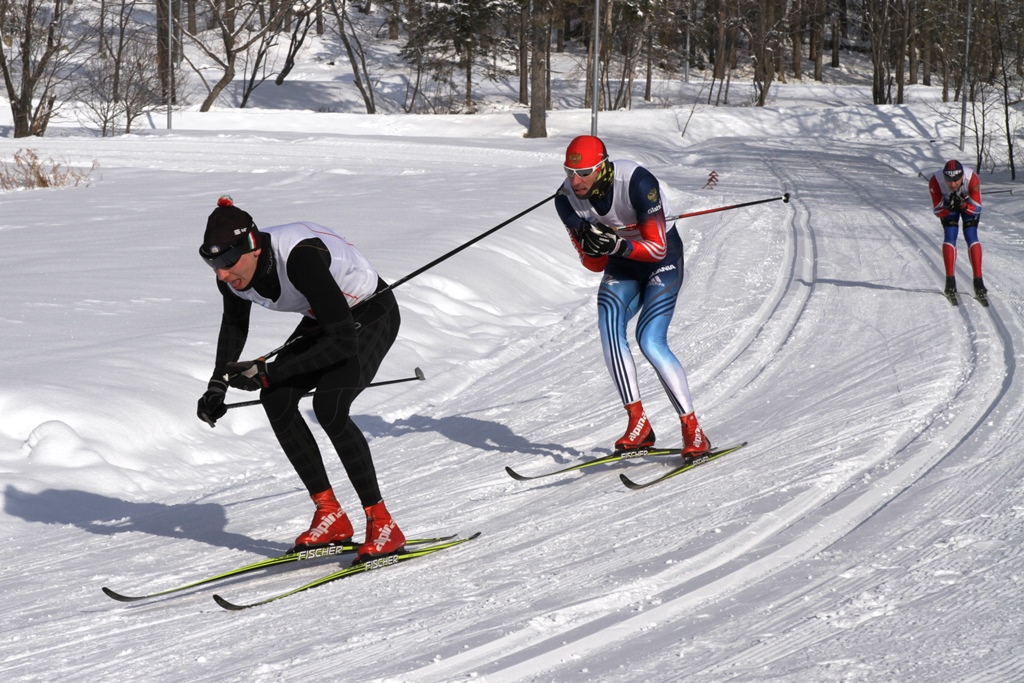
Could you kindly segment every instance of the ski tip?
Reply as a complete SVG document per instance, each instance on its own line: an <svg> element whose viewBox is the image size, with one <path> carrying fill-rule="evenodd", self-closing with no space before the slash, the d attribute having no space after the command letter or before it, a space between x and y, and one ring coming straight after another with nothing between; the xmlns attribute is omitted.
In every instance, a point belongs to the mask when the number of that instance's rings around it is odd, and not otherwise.
<svg viewBox="0 0 1024 683"><path fill-rule="evenodd" d="M124 602L132 602L141 599L140 597L126 596L118 593L109 588L104 586L102 590L107 596L117 601Z"/></svg>
<svg viewBox="0 0 1024 683"><path fill-rule="evenodd" d="M508 475L514 479L520 481L525 481L531 478L519 474L512 469L506 465L505 470Z"/></svg>
<svg viewBox="0 0 1024 683"><path fill-rule="evenodd" d="M221 607L227 610L238 611L245 609L249 606L233 604L216 593L213 596L214 601Z"/></svg>
<svg viewBox="0 0 1024 683"><path fill-rule="evenodd" d="M643 485L637 483L628 478L625 474L620 473L619 477L621 481L627 488L634 489L638 489L643 488Z"/></svg>

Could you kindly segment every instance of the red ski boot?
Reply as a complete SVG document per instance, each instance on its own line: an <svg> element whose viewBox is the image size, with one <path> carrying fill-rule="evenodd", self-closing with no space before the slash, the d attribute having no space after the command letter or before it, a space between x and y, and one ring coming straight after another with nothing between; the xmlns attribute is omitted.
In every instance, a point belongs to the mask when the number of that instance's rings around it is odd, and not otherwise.
<svg viewBox="0 0 1024 683"><path fill-rule="evenodd" d="M695 416L695 411L681 416L682 431L684 447L681 455L685 458L698 457L710 451L710 443L704 434Z"/></svg>
<svg viewBox="0 0 1024 683"><path fill-rule="evenodd" d="M367 521L365 543L357 549L357 562L362 562L376 557L394 554L404 549L406 538L387 510L383 501L372 506L364 508Z"/></svg>
<svg viewBox="0 0 1024 683"><path fill-rule="evenodd" d="M298 536L295 542L295 549L305 549L350 541L354 533L353 527L348 517L341 509L340 505L336 499L331 488L311 496L317 508L309 529Z"/></svg>
<svg viewBox="0 0 1024 683"><path fill-rule="evenodd" d="M629 416L629 423L626 433L615 444L615 450L635 450L654 446L656 437L643 408L641 401L636 401L625 406Z"/></svg>

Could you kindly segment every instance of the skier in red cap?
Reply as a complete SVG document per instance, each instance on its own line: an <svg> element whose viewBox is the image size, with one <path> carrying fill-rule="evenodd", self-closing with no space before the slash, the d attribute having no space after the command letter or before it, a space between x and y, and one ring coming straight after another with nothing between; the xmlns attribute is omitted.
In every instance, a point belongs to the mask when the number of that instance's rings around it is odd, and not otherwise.
<svg viewBox="0 0 1024 683"><path fill-rule="evenodd" d="M598 293L598 323L606 365L628 414L628 426L624 435L615 442L615 449L634 450L654 446L656 436L642 404L633 357L626 336L627 321L640 314L635 331L641 351L655 369L681 422L684 458L709 452L711 446L696 418L685 370L667 345L667 335L683 276L683 246L675 226L665 226L669 210L656 177L649 171L631 160L610 160L603 142L597 137L585 135L575 138L566 149L564 168L567 175L554 203L584 266L591 271L604 273Z"/></svg>
<svg viewBox="0 0 1024 683"><path fill-rule="evenodd" d="M982 248L978 238L978 226L982 208L979 176L956 160L948 160L941 170L935 172L928 182L933 206L933 212L940 220L944 230L943 255L946 277L945 294L955 305L957 298L954 271L957 255L956 242L962 218L963 231L973 272L973 284L976 297L987 304L987 292L982 275Z"/></svg>

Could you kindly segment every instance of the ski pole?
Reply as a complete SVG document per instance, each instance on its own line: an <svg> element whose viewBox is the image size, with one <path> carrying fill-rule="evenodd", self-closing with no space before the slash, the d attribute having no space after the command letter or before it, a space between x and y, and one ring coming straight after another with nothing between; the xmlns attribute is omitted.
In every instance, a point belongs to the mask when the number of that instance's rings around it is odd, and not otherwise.
<svg viewBox="0 0 1024 683"><path fill-rule="evenodd" d="M758 200L727 206L704 210L682 214L666 218L666 222L672 220L691 217L745 207L760 204L781 200L785 203L789 203L790 195L788 192L780 196Z"/></svg>
<svg viewBox="0 0 1024 683"><path fill-rule="evenodd" d="M458 253L523 216L531 212L556 197L557 193L548 197L468 241L431 262L396 281L370 297L396 288L409 280ZM365 299L358 304L363 303Z"/></svg>
<svg viewBox="0 0 1024 683"><path fill-rule="evenodd" d="M748 206L782 200L785 203L789 203L790 193L785 193L780 196L716 208L665 217L666 223L678 219L734 209ZM623 227L635 227L637 224L631 224Z"/></svg>
<svg viewBox="0 0 1024 683"><path fill-rule="evenodd" d="M425 376L422 370L418 366L414 370L415 376L405 378L375 382L370 383L367 387L375 387L418 380L420 381L425 380ZM261 400L252 400L248 401L238 402L224 405L226 409L230 409L251 406L259 404ZM303 397L313 396L315 392L310 392L303 395Z"/></svg>
<svg viewBox="0 0 1024 683"><path fill-rule="evenodd" d="M521 217L531 212L556 197L557 193L548 197L477 236L422 267L392 283L380 290L371 294L357 303L353 308L357 308L378 295L394 289L404 283L436 265L451 257ZM261 356L261 360L266 360L276 355L303 337L298 337L290 340L268 353Z"/></svg>

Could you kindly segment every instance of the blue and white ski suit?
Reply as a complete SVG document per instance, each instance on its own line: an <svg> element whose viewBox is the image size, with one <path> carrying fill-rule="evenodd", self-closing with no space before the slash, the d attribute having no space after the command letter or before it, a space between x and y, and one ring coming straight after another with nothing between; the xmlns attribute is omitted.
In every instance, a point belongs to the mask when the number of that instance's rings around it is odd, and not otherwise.
<svg viewBox="0 0 1024 683"><path fill-rule="evenodd" d="M631 161L610 161L588 197L583 200L574 194L567 178L555 199L555 205L585 268L604 274L598 293L598 323L606 365L624 405L641 400L635 365L627 338L627 322L639 314L635 336L643 354L653 366L675 409L680 416L693 411L693 404L684 368L668 346L667 336L684 272L683 244L674 226L666 230L665 217L669 212L657 180L648 170ZM583 253L581 246L582 233L592 224L601 224L611 228L628 243L620 256L590 256Z"/></svg>

